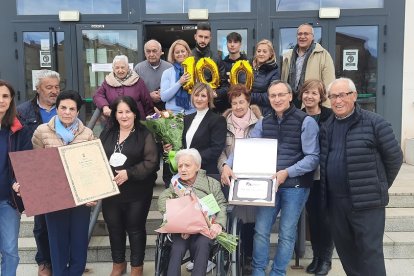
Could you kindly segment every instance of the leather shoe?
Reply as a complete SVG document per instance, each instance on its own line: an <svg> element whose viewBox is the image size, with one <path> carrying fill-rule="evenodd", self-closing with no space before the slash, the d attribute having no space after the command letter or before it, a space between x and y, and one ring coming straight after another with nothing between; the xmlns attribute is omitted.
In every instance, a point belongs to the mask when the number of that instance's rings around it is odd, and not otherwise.
<svg viewBox="0 0 414 276"><path fill-rule="evenodd" d="M306 271L309 274L315 274L316 270L317 271L320 261L320 259L314 257L311 263L307 266Z"/></svg>
<svg viewBox="0 0 414 276"><path fill-rule="evenodd" d="M331 261L325 261L321 260L319 263L317 270L315 271L315 275L321 276L325 275L329 275L328 274L331 269L332 265Z"/></svg>

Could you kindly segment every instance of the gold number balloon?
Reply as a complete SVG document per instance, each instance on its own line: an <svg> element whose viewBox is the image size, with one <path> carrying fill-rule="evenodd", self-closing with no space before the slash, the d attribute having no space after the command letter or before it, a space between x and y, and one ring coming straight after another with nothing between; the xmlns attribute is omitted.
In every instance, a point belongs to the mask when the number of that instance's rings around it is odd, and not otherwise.
<svg viewBox="0 0 414 276"><path fill-rule="evenodd" d="M246 76L246 81L245 85L250 92L251 89L253 84L254 78L253 70L251 66L247 60L239 60L233 65L231 70L230 73L230 82L232 85L237 84L239 83L238 78L240 72L244 72Z"/></svg>
<svg viewBox="0 0 414 276"><path fill-rule="evenodd" d="M188 81L183 85L183 89L187 90L187 91L190 95L194 86L195 80L195 74L194 76L195 70L194 68L195 60L194 56L189 56L191 57L188 57L183 61L181 65L183 66L184 70L184 74L187 73L189 73L190 77Z"/></svg>
<svg viewBox="0 0 414 276"><path fill-rule="evenodd" d="M220 80L218 67L216 63L210 58L200 58L196 64L196 75L199 81L204 83L208 83L211 87L213 89L217 89L219 86ZM208 70L211 72L212 80L209 82L205 79L204 70Z"/></svg>

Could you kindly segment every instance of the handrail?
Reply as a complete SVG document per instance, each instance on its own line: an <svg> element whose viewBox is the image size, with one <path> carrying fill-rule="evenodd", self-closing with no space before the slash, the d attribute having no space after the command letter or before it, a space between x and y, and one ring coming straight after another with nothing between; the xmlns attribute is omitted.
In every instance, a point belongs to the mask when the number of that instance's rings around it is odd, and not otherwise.
<svg viewBox="0 0 414 276"><path fill-rule="evenodd" d="M97 221L97 219L101 210L102 204L102 200L99 200L97 204L93 209L90 216L90 220L88 232L88 240L89 242L92 236L92 233ZM101 112L99 108L96 108L90 120L87 125L88 128L92 129L96 126L95 125L101 114Z"/></svg>

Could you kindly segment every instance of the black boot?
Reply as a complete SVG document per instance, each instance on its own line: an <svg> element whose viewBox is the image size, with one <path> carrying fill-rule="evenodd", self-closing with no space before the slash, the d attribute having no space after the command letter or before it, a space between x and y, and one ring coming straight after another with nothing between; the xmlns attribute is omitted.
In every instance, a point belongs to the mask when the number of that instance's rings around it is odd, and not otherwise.
<svg viewBox="0 0 414 276"><path fill-rule="evenodd" d="M315 274L316 270L317 271L320 261L320 259L316 257L314 257L312 261L306 269L306 272L309 274Z"/></svg>
<svg viewBox="0 0 414 276"><path fill-rule="evenodd" d="M317 270L315 271L315 275L321 276L326 275L328 275L328 273L331 269L332 265L331 261L328 261L320 260L319 263Z"/></svg>

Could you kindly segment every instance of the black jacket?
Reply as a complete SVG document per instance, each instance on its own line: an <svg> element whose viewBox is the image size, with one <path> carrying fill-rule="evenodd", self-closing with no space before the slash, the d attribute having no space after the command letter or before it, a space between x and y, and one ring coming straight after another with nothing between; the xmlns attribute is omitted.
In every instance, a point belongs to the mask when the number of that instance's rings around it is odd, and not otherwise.
<svg viewBox="0 0 414 276"><path fill-rule="evenodd" d="M201 168L206 170L207 174L219 174L217 167L218 159L225 146L227 131L227 126L226 119L222 116L217 114L210 110L209 110L204 117L195 133L191 143L188 148L194 148L198 150L202 158L202 163ZM187 148L186 135L191 124L197 113L193 113L184 117L184 126L182 140L183 148Z"/></svg>
<svg viewBox="0 0 414 276"><path fill-rule="evenodd" d="M271 109L270 104L268 97L267 91L269 86L272 81L276 80L280 80L280 74L278 66L275 61L273 62L263 64L258 68L254 70L254 81L252 86L251 95L251 104L255 104L259 106L264 117L265 116L271 113Z"/></svg>
<svg viewBox="0 0 414 276"><path fill-rule="evenodd" d="M43 124L43 122L40 113L39 107L37 103L37 97L34 97L32 100L24 102L17 107L18 118L23 125L28 128L32 136L36 129L39 125Z"/></svg>
<svg viewBox="0 0 414 276"><path fill-rule="evenodd" d="M402 164L402 151L396 139L390 124L377 114L369 111L363 110L356 104L355 113L352 115L350 127L346 134L345 157L347 181L352 208L355 210L383 207L387 205L389 200L388 191L396 177ZM321 196L323 208L327 206L327 174L326 170L330 144L336 141L331 141L333 125L335 118L332 114L326 122L322 124L320 131L320 137L321 149L320 158L321 180Z"/></svg>

